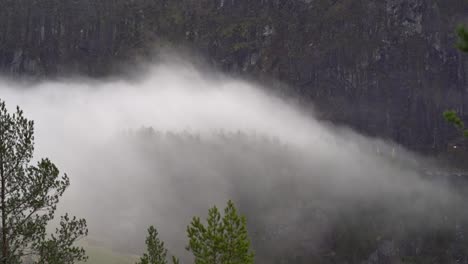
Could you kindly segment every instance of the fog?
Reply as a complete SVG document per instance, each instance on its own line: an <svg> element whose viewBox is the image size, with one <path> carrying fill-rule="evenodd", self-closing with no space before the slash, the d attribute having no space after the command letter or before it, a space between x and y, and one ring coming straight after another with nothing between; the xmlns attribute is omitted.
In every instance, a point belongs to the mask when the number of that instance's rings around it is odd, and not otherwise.
<svg viewBox="0 0 468 264"><path fill-rule="evenodd" d="M65 79L29 84L4 80L0 84L0 96L11 110L18 104L29 118L35 120L36 158L49 157L61 170L69 175L72 183L60 203L59 213L67 212L88 219L91 239L133 254L138 254L143 251L145 233L148 225L155 225L171 251L184 256L185 228L194 215L205 216L209 207L216 205L222 207L231 198L248 217L249 229L256 246L280 252L285 244L297 251L319 252L333 225L349 217L355 217L350 213L360 206L412 216L406 218L408 225L419 225L421 219L425 219L425 225L440 224L442 212L432 215L431 210L443 208L450 211L460 198L446 183L427 179L421 172L427 165L425 160L391 143L363 137L349 129L318 121L311 112L305 112L286 100L268 93L268 88L198 68L190 63L179 61L175 63L166 62L153 65L138 81L120 80L93 81L82 78Z"/></svg>

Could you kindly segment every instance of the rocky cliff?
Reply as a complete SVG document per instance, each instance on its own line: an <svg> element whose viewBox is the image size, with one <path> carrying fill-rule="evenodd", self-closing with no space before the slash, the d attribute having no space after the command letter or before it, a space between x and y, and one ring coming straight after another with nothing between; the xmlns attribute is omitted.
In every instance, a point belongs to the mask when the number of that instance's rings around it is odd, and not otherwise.
<svg viewBox="0 0 468 264"><path fill-rule="evenodd" d="M350 125L361 132L394 140L411 148L425 152L445 150L447 144L456 134L441 118L442 111L451 107L464 114L468 108L466 58L456 50L454 28L467 20L468 2L461 0L208 0L32 0L0 0L0 70L7 74L48 75L78 72L97 77L112 73L118 62L131 62L132 58L148 55L152 48L165 44L186 45L205 55L214 65L227 72L244 73L261 79L274 78L289 84L294 94L305 100L314 101L324 118Z"/></svg>

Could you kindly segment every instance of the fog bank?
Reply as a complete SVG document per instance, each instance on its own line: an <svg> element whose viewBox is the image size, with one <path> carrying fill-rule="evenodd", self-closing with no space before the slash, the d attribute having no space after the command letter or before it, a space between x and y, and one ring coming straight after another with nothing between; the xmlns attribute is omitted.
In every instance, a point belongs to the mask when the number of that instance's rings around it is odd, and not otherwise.
<svg viewBox="0 0 468 264"><path fill-rule="evenodd" d="M310 252L319 252L332 225L355 210L357 206L374 206L382 211L410 215L405 221L409 225L425 218L427 226L441 224L440 215L432 217L431 209L442 208L450 211L460 198L446 185L423 177L420 168L425 166L423 160L399 148L374 139L367 139L349 130L322 123L282 99L269 94L252 84L215 73L208 73L181 61L154 65L140 81L110 80L99 82L82 79L71 79L27 85L3 81L0 85L0 98L6 101L8 108L20 105L27 117L35 120L36 136L36 157L48 157L71 178L71 186L61 202L60 210L89 219L90 237L136 254L141 251L147 226L154 223L172 251L182 255L185 242L185 228L193 215L206 215L207 209L213 205L223 206L228 199L235 200L242 212L249 216L249 227L256 243L280 252L283 245ZM149 126L154 130L138 130Z"/></svg>

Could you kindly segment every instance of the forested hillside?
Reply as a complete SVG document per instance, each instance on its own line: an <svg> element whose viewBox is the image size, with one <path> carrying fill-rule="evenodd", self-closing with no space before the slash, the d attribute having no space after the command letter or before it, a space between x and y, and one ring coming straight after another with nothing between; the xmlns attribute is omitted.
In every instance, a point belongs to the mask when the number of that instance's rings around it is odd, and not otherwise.
<svg viewBox="0 0 468 264"><path fill-rule="evenodd" d="M77 72L97 77L114 73L120 62L135 62L135 58L145 57L162 45L187 46L204 55L214 65L225 71L246 74L263 80L272 77L291 85L291 91L306 102L313 101L324 118L348 124L364 133L392 139L409 147L426 153L443 150L456 135L443 120L441 114L446 108L454 108L464 114L467 103L467 59L456 50L454 29L457 24L465 22L468 3L462 0L260 0L97 0L0 0L0 69L6 74L45 76Z"/></svg>

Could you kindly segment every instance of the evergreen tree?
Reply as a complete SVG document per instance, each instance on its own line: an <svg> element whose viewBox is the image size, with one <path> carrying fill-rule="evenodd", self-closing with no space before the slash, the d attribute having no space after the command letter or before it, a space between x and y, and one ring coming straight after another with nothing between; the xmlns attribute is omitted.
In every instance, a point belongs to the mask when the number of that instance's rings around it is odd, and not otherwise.
<svg viewBox="0 0 468 264"><path fill-rule="evenodd" d="M53 219L59 199L69 185L69 178L65 175L60 176L57 168L49 159L41 159L35 166L30 164L33 157L34 145L34 122L23 117L23 113L17 106L16 113L12 114L8 113L4 101L0 100L0 248L0 263L5 264L20 263L25 256L35 256L40 259L40 263L72 263L76 261L86 259L84 250L73 247L73 243L77 238L87 234L86 224L85 220L69 219L68 214L62 220L61 225L56 234L49 238L46 232L46 227L49 221ZM47 255L56 256L54 261ZM51 249L57 252L45 252Z"/></svg>
<svg viewBox="0 0 468 264"><path fill-rule="evenodd" d="M148 230L148 235L146 239L147 251L140 260L137 264L167 264L167 250L164 246L164 242L160 241L157 230L151 225ZM173 264L178 264L179 262L177 258L173 256L172 259Z"/></svg>
<svg viewBox="0 0 468 264"><path fill-rule="evenodd" d="M199 217L194 217L191 223L187 228L189 244L186 248L194 254L196 264L248 264L254 262L254 255L250 248L250 243L246 226L246 217L238 215L237 211L232 201L229 201L224 211L224 215L222 218L220 213L216 206L209 210L207 222L207 226L202 224Z"/></svg>
<svg viewBox="0 0 468 264"><path fill-rule="evenodd" d="M51 235L51 238L42 242L39 248L39 260L36 264L72 264L78 261L85 261L87 258L84 249L80 247L73 246L74 242L80 238L87 235L86 222L84 219L78 219L74 216L71 220L67 213L66 215L61 217L60 227L56 229L55 234Z"/></svg>

